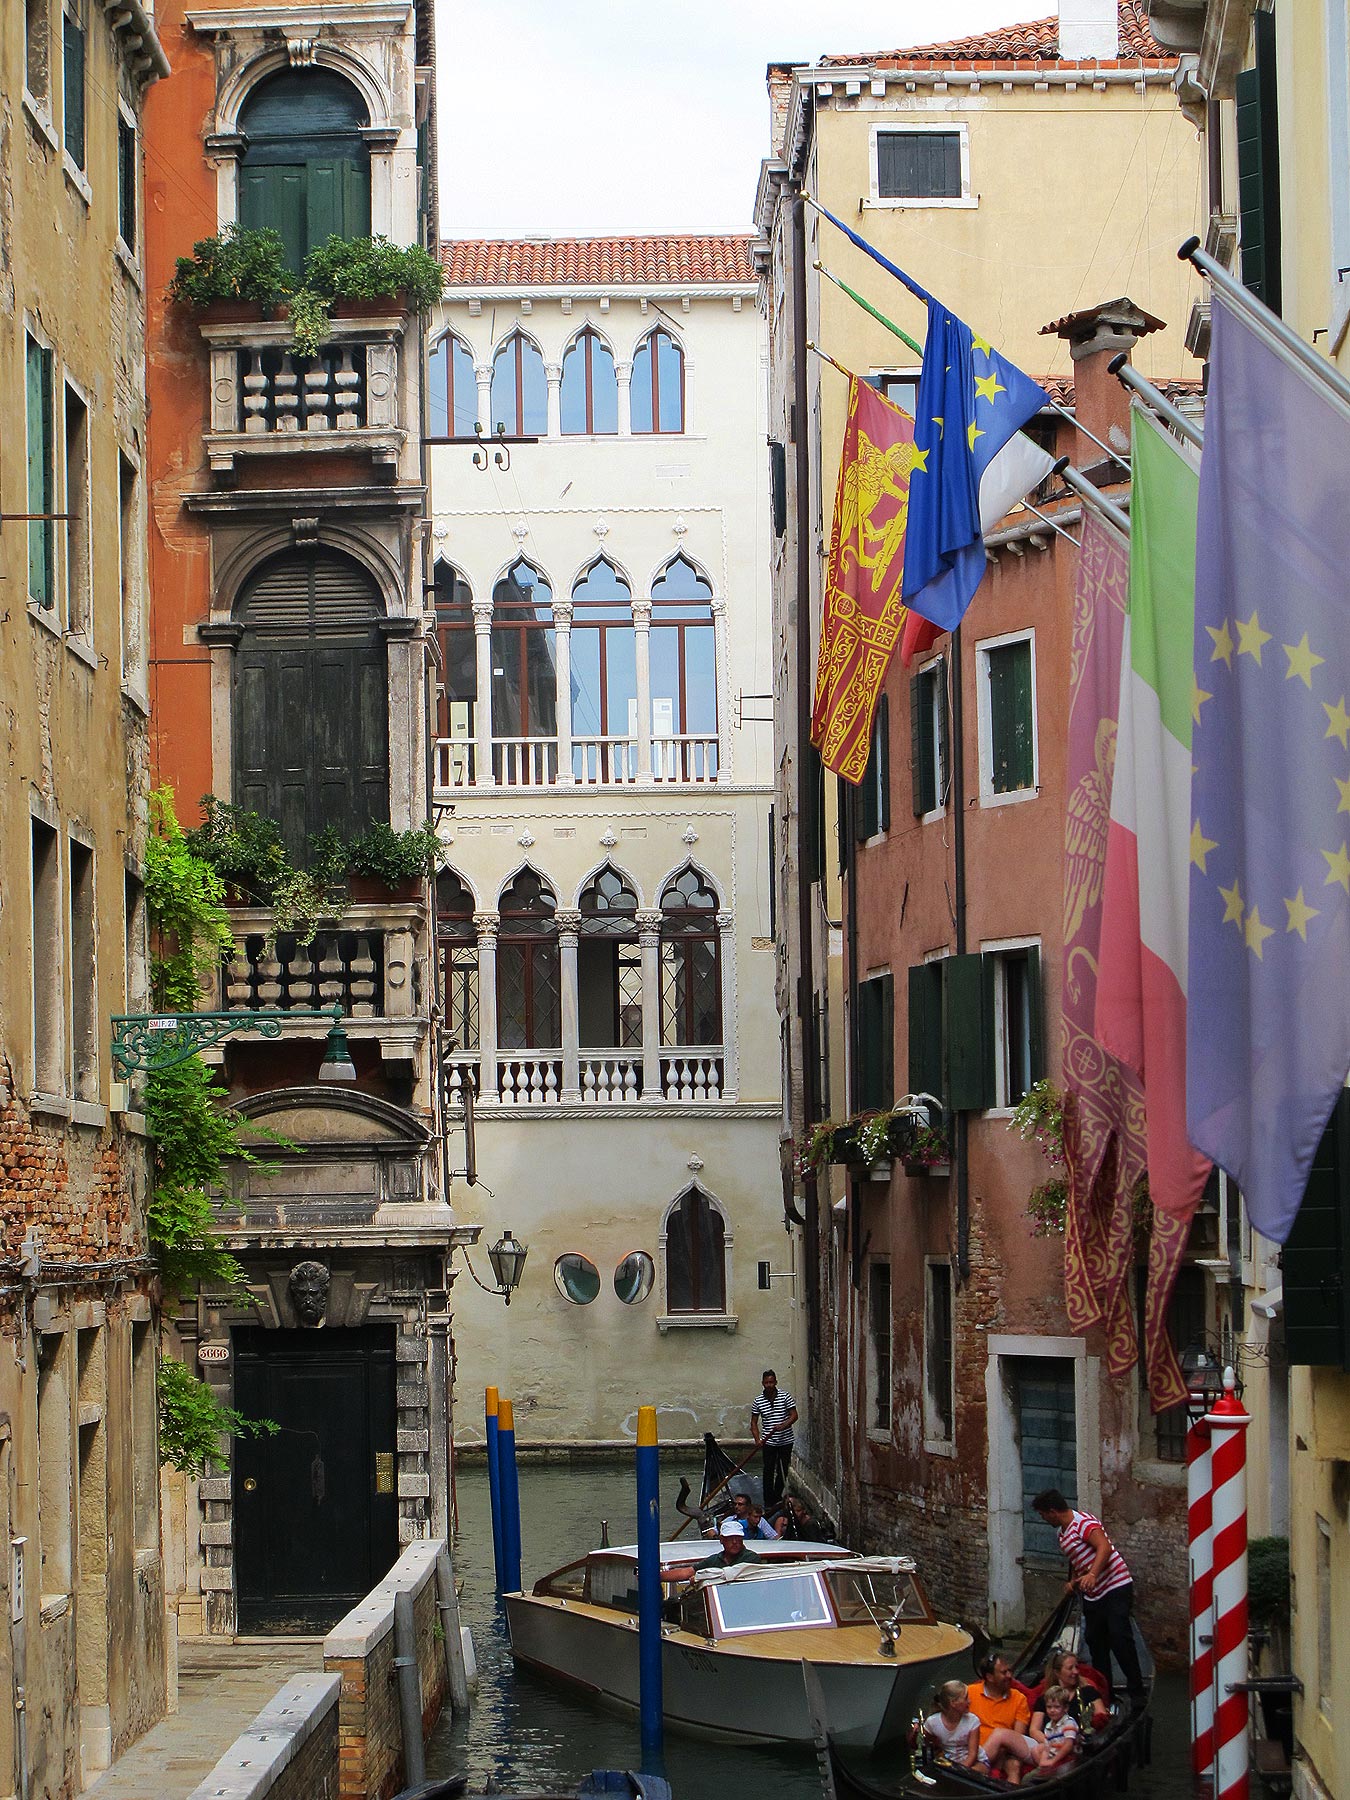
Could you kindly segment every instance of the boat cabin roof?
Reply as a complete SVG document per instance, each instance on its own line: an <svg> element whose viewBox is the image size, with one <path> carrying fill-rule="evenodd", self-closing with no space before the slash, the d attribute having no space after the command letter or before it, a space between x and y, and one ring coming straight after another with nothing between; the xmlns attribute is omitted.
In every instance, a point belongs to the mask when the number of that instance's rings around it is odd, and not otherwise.
<svg viewBox="0 0 1350 1800"><path fill-rule="evenodd" d="M754 1540L750 1546L756 1559L768 1562L780 1561L789 1562L825 1559L854 1559L855 1553L842 1546L824 1542L801 1540ZM661 1542L659 1549L662 1567L685 1567L717 1553L718 1540L699 1536ZM592 1550L586 1560L605 1557L624 1559L636 1563L639 1549L635 1544L610 1546Z"/></svg>

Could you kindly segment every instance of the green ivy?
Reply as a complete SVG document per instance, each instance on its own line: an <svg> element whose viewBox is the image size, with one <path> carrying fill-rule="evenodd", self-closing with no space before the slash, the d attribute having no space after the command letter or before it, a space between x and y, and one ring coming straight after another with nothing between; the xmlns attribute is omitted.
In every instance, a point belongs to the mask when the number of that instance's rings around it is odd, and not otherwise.
<svg viewBox="0 0 1350 1800"><path fill-rule="evenodd" d="M203 981L214 977L222 957L235 947L225 903L226 889L219 872L191 848L175 816L173 790L165 786L150 795L150 830L146 851L145 898L154 944L151 966L151 987L157 1007L183 1013L198 1008Z"/></svg>
<svg viewBox="0 0 1350 1800"><path fill-rule="evenodd" d="M161 1462L191 1476L206 1476L215 1468L227 1466L228 1458L221 1447L221 1437L273 1435L280 1429L275 1421L248 1417L220 1403L206 1382L192 1375L181 1361L165 1356L158 1370L159 1440Z"/></svg>

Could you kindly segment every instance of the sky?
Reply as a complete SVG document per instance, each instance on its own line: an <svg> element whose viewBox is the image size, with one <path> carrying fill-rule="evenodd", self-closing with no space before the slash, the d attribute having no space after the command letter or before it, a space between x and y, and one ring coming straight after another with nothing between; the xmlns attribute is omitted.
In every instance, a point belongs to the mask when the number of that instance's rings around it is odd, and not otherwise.
<svg viewBox="0 0 1350 1800"><path fill-rule="evenodd" d="M750 230L759 163L769 148L765 67L771 61L807 61L823 54L874 51L939 40L1052 13L1054 0L734 0L691 0L655 5L626 0L437 0L441 231L443 238Z"/></svg>

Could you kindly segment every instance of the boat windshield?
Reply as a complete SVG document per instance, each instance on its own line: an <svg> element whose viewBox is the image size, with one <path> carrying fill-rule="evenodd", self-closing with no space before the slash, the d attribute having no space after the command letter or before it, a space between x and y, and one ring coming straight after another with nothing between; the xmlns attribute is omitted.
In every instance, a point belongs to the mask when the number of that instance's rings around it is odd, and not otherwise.
<svg viewBox="0 0 1350 1800"><path fill-rule="evenodd" d="M914 1576L910 1573L861 1569L838 1568L830 1571L826 1577L840 1623L846 1625L889 1620L925 1622L931 1619L930 1610Z"/></svg>
<svg viewBox="0 0 1350 1800"><path fill-rule="evenodd" d="M819 1575L799 1571L781 1577L709 1584L708 1591L714 1612L715 1634L719 1637L746 1633L833 1625L833 1617Z"/></svg>

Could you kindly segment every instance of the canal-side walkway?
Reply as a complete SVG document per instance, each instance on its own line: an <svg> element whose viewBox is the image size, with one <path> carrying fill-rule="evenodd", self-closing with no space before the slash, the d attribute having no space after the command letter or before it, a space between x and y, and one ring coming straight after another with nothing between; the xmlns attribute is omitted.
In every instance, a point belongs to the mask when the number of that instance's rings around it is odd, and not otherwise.
<svg viewBox="0 0 1350 1800"><path fill-rule="evenodd" d="M323 1670L322 1638L257 1639L181 1638L178 1648L178 1708L137 1741L112 1767L100 1774L84 1792L96 1800L185 1800L211 1772L222 1755L293 1674Z"/></svg>

